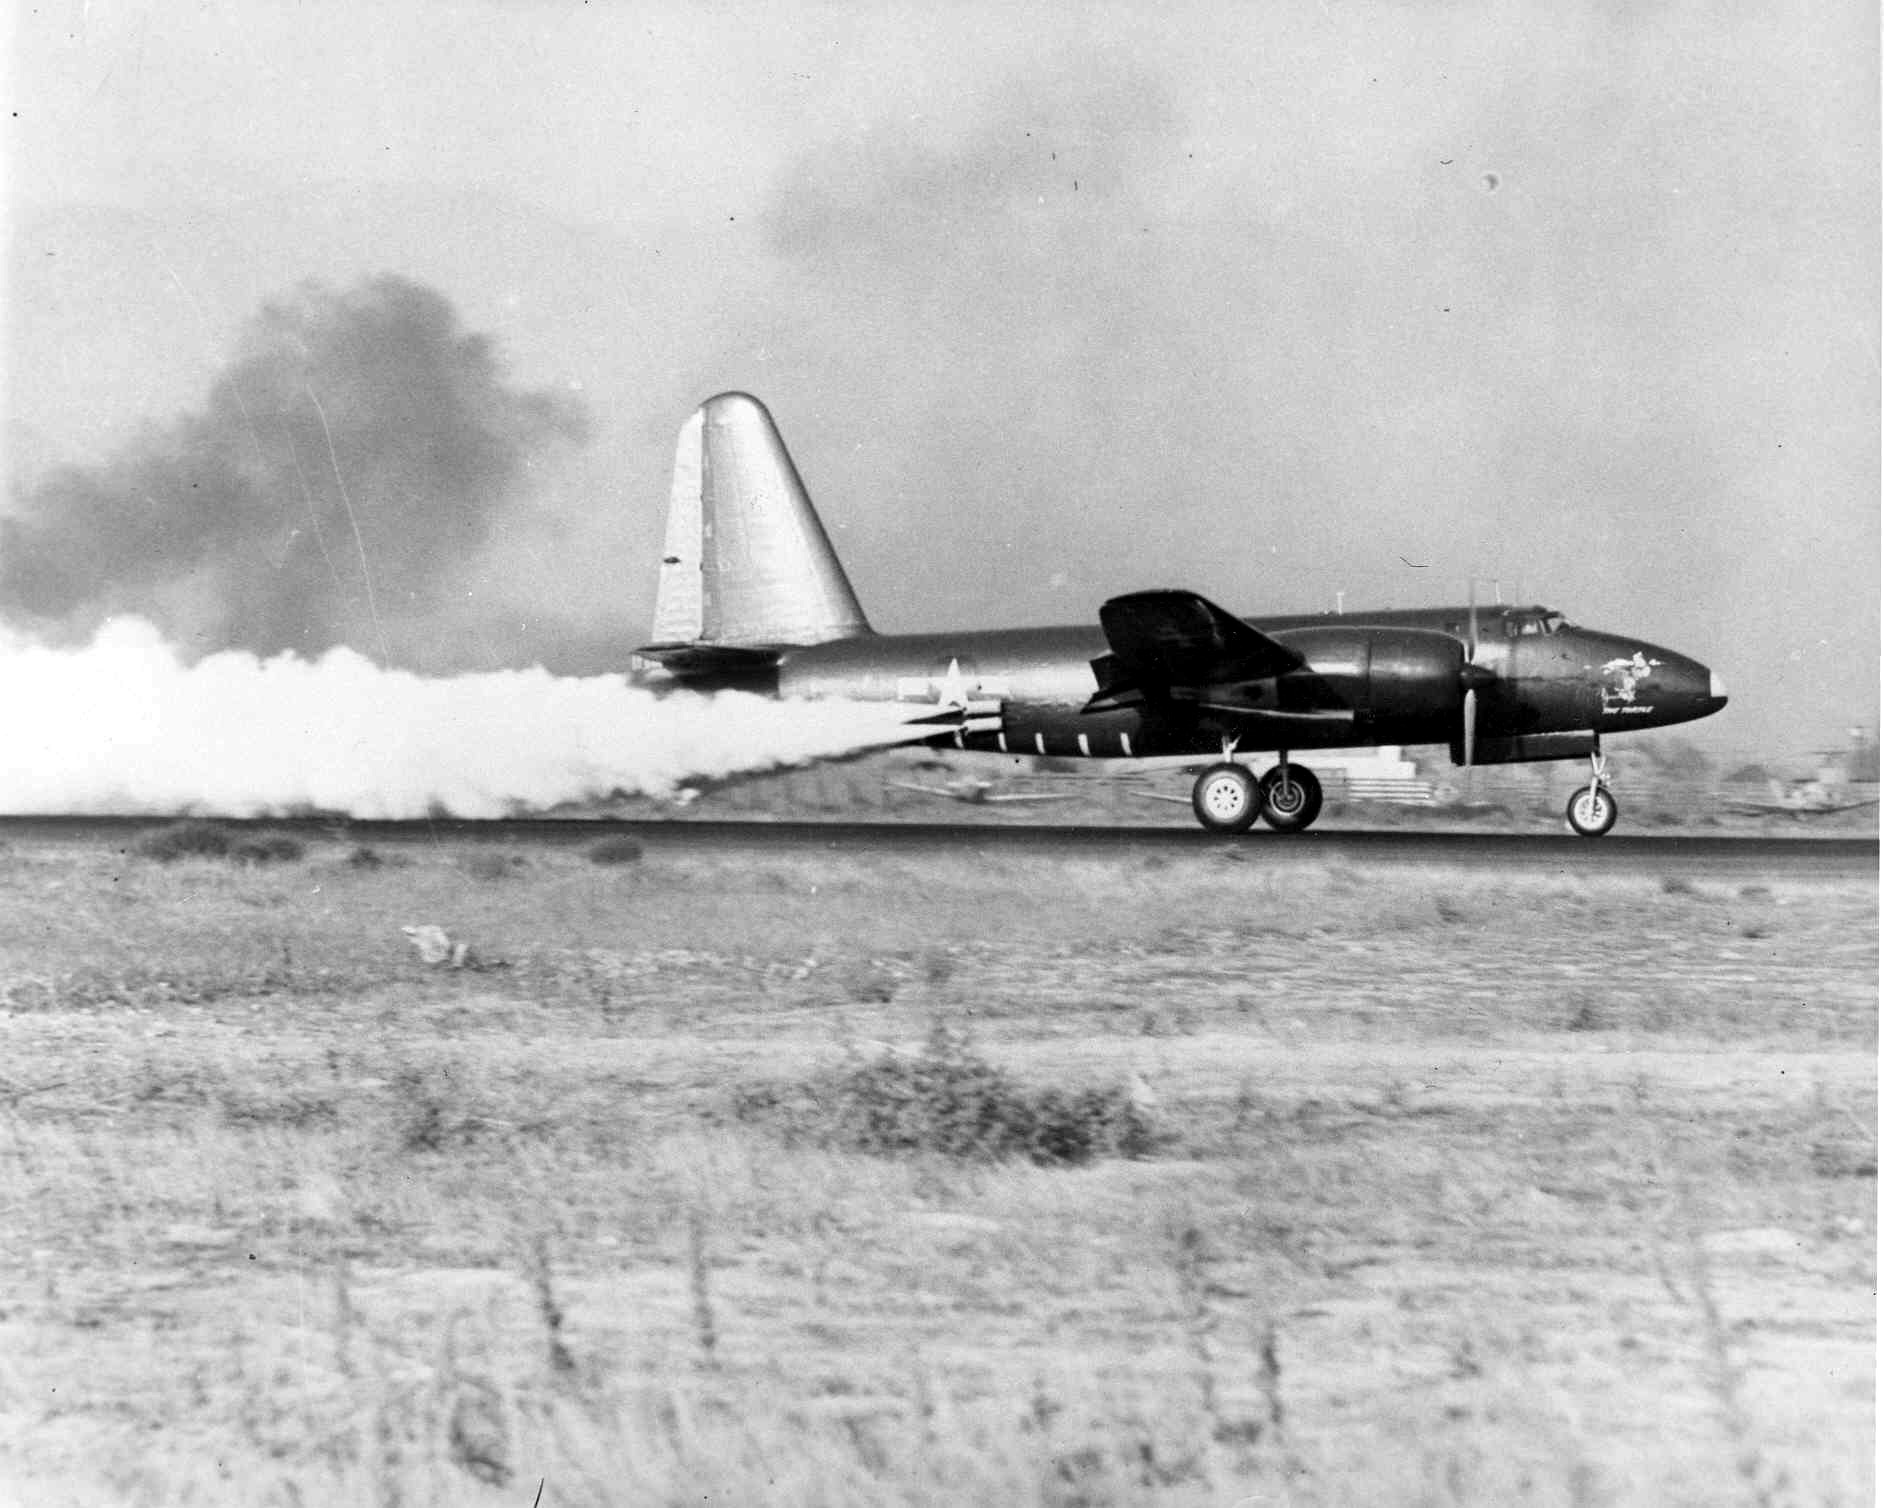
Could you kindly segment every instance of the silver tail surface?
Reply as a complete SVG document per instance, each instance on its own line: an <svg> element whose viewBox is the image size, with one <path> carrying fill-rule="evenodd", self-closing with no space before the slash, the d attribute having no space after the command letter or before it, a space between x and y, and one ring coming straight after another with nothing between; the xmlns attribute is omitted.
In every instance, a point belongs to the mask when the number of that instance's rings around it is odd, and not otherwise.
<svg viewBox="0 0 1884 1508"><path fill-rule="evenodd" d="M692 645L756 649L815 644L872 632L769 412L758 400L736 391L709 398L686 421L679 434L653 628L654 649Z"/></svg>

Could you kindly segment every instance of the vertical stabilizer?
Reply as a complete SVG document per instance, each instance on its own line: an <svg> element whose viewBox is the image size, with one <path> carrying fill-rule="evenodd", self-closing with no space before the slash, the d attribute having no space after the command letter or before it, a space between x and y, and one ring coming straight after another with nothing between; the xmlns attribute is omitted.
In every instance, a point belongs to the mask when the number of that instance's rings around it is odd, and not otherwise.
<svg viewBox="0 0 1884 1508"><path fill-rule="evenodd" d="M702 433L704 408L693 412L681 429L677 445L652 634L655 643L678 644L698 641L704 634L704 599L702 569Z"/></svg>
<svg viewBox="0 0 1884 1508"><path fill-rule="evenodd" d="M756 399L738 392L712 397L689 417L679 434L653 631L657 644L805 645L870 633L870 628L768 411Z"/></svg>

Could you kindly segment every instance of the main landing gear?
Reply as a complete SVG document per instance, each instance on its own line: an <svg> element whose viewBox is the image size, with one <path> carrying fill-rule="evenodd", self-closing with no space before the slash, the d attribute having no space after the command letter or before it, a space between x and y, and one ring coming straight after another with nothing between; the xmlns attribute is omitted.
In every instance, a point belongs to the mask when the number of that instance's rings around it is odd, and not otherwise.
<svg viewBox="0 0 1884 1508"><path fill-rule="evenodd" d="M1591 754L1591 778L1587 785L1579 788L1567 804L1565 814L1567 824L1574 833L1584 837L1599 837L1608 833L1617 823L1619 812L1618 803L1609 788L1608 758L1599 751Z"/></svg>
<svg viewBox="0 0 1884 1508"><path fill-rule="evenodd" d="M1193 787L1192 804L1199 823L1209 831L1235 835L1249 830L1259 818L1278 832L1297 832L1311 825L1322 810L1323 794L1319 781L1310 769L1289 763L1286 752L1279 755L1279 762L1257 779L1243 766L1229 761L1236 745L1226 741L1223 762L1203 770Z"/></svg>

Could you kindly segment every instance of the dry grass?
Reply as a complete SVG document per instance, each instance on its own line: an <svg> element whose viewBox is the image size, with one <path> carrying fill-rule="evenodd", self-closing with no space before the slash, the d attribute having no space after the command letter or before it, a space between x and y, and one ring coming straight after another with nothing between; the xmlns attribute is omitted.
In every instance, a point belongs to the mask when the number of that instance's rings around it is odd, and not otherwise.
<svg viewBox="0 0 1884 1508"><path fill-rule="evenodd" d="M0 1498L68 1503L492 1504L543 1503L1025 1504L1870 1502L1875 1161L1875 888L1470 878L1454 870L1269 874L1205 851L1150 867L1093 860L641 857L391 850L364 864L339 845L269 868L18 844L0 857L0 1273ZM855 1152L740 1110L915 1052L938 1024L965 1036L1005 1088L1027 1096L1132 1082L1157 1134L1146 1155L1077 1165ZM398 929L437 923L504 968L426 968Z"/></svg>

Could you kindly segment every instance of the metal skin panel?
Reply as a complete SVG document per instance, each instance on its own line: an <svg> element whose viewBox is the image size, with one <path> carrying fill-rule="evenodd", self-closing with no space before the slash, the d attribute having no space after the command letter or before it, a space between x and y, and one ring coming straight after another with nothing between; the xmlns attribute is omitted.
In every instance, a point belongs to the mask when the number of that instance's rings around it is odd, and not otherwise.
<svg viewBox="0 0 1884 1508"><path fill-rule="evenodd" d="M1215 752L1232 736L1242 752L1343 747L1358 743L1451 744L1458 741L1464 644L1449 633L1467 609L1442 608L1369 614L1249 619L1250 626L1304 653L1305 670L1243 687L1203 688L1208 702L1191 699L1082 715L1097 685L1089 663L1107 649L1098 626L882 636L786 650L777 687L787 697L844 697L941 705L954 692L1001 704L1001 732L938 735L964 747L1091 757ZM1701 663L1645 642L1573 627L1529 638L1504 635L1504 610L1481 610L1480 664L1500 678L1480 696L1481 739L1663 727L1708 715L1723 705ZM945 686L950 661L963 668L960 688ZM1310 720L1316 712L1351 712L1352 719Z"/></svg>
<svg viewBox="0 0 1884 1508"><path fill-rule="evenodd" d="M677 443L662 561L658 577L652 640L655 644L686 644L706 638L702 552L703 545L702 436L704 409L695 411L683 425Z"/></svg>
<svg viewBox="0 0 1884 1508"><path fill-rule="evenodd" d="M1475 741L1474 764L1480 765L1581 759L1599 752L1597 738L1593 732L1550 732L1504 738L1483 736ZM1455 752L1454 763L1463 762Z"/></svg>
<svg viewBox="0 0 1884 1508"><path fill-rule="evenodd" d="M1660 727L1708 716L1725 705L1725 697L1714 695L1714 680L1706 666L1673 650L1615 635L1584 631L1583 656L1584 681L1575 689L1586 698L1590 692L1589 673L1593 666L1595 701L1601 712L1596 727L1600 732L1621 732L1639 728ZM1519 675L1525 675L1523 643L1519 642ZM1587 715L1587 701L1580 701L1577 709ZM1557 690L1565 690L1563 680L1557 679Z"/></svg>
<svg viewBox="0 0 1884 1508"><path fill-rule="evenodd" d="M1467 647L1455 637L1435 629L1408 627L1342 627L1287 630L1277 637L1308 657L1308 669L1283 678L1278 691L1282 705L1316 706L1334 702L1355 711L1354 736L1360 741L1407 743L1428 740L1436 727L1456 727L1463 698L1461 676Z"/></svg>
<svg viewBox="0 0 1884 1508"><path fill-rule="evenodd" d="M1001 699L1079 707L1092 695L1095 685L1088 661L1105 650L1105 639L1096 626L910 635L879 635L790 650L783 657L780 674L780 694L790 697L844 697L875 701L938 701L949 662L973 669L976 682L966 688L971 694L993 681ZM919 698L910 682L922 682L928 690Z"/></svg>
<svg viewBox="0 0 1884 1508"><path fill-rule="evenodd" d="M1461 673L1466 659L1466 646L1452 636L1429 630L1375 630L1370 636L1371 656L1368 685L1370 722L1375 729L1396 727L1412 720L1422 720L1437 712L1449 712L1463 704Z"/></svg>
<svg viewBox="0 0 1884 1508"><path fill-rule="evenodd" d="M738 392L712 397L695 413L700 425L682 429L683 451L692 432L698 441L703 625L698 637L709 642L743 645L803 645L870 633L869 626L768 411L757 400ZM677 490L683 468L676 467Z"/></svg>

